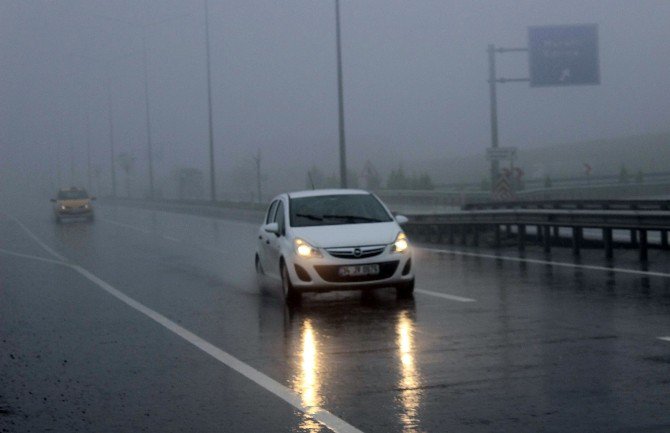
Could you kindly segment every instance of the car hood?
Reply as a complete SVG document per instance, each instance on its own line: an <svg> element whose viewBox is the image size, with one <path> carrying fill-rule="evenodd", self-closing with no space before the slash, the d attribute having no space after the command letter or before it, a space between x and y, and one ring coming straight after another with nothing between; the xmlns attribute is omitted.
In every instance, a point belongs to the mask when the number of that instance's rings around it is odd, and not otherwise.
<svg viewBox="0 0 670 433"><path fill-rule="evenodd" d="M57 205L62 205L68 207L80 207L86 204L90 204L90 199L72 199L70 200L57 200Z"/></svg>
<svg viewBox="0 0 670 433"><path fill-rule="evenodd" d="M291 228L295 237L300 237L315 247L326 248L389 244L393 242L398 234L401 230L395 221L381 223L369 223L303 227L297 227Z"/></svg>

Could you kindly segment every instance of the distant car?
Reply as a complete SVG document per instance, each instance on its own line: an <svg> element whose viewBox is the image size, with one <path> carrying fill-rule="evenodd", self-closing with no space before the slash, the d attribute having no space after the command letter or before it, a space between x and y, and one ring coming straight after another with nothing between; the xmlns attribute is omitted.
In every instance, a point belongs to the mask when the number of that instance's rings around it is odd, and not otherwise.
<svg viewBox="0 0 670 433"><path fill-rule="evenodd" d="M413 295L415 278L412 263L412 252L406 235L399 225L408 221L403 215L394 217L385 205L375 195L363 190L343 189L294 192L281 194L273 199L266 214L264 224L259 228L255 267L261 283L269 279L281 282L284 297L287 302L299 300L303 292L320 291L369 289L379 287L395 287L400 298Z"/></svg>
<svg viewBox="0 0 670 433"><path fill-rule="evenodd" d="M59 190L55 199L51 199L51 202L55 203L54 208L55 221L60 222L65 218L84 218L90 221L94 220L94 210L91 202L97 198L89 196L86 190L82 188L73 187Z"/></svg>

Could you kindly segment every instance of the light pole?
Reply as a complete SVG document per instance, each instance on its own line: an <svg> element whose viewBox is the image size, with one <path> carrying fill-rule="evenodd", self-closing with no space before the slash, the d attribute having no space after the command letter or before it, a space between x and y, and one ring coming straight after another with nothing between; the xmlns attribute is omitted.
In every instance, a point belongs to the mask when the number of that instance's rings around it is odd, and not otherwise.
<svg viewBox="0 0 670 433"><path fill-rule="evenodd" d="M108 74L107 86L108 108L109 133L110 149L110 168L111 172L112 192L112 197L116 197L116 182L115 161L114 138L113 108L112 100L111 85L111 79Z"/></svg>
<svg viewBox="0 0 670 433"><path fill-rule="evenodd" d="M143 58L144 80L145 102L146 115L145 118L146 122L147 140L148 167L149 183L149 198L154 199L154 180L153 173L152 150L152 142L149 97L148 74L147 48L146 45L146 27L142 27L143 35Z"/></svg>
<svg viewBox="0 0 670 433"><path fill-rule="evenodd" d="M213 132L212 109L211 77L210 50L208 8L208 0L204 0L205 16L205 32L206 54L206 69L208 112L208 130L209 148L210 170L210 197L211 201L216 201L216 191L215 172L214 153Z"/></svg>
<svg viewBox="0 0 670 433"><path fill-rule="evenodd" d="M336 37L337 69L338 101L338 110L339 142L340 170L340 184L341 188L347 188L346 152L344 113L343 91L341 47L340 14L339 0L335 0Z"/></svg>

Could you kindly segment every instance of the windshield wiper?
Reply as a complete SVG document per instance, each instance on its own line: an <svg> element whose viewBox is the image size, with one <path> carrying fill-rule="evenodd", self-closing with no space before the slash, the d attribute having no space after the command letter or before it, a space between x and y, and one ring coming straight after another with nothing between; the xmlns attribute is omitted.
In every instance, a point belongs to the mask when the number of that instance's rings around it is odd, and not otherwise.
<svg viewBox="0 0 670 433"><path fill-rule="evenodd" d="M309 214L307 214L297 213L296 216L299 217L317 221L323 221L323 218L315 215Z"/></svg>
<svg viewBox="0 0 670 433"><path fill-rule="evenodd" d="M363 216L353 215L340 215L326 214L328 215L323 215L324 218L335 219L359 220L361 220L367 222L381 222L381 220L375 218L371 218Z"/></svg>

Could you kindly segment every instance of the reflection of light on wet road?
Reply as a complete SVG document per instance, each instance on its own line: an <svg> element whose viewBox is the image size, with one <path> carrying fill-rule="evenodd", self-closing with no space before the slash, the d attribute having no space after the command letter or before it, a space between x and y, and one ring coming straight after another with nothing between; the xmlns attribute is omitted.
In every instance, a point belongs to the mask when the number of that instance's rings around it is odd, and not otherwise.
<svg viewBox="0 0 670 433"><path fill-rule="evenodd" d="M420 404L420 377L415 364L414 339L414 323L408 316L406 311L402 311L399 315L396 329L397 337L398 353L401 363L401 377L398 387L401 393L399 398L402 409L400 419L403 426L403 431L408 432L412 432L417 431L418 423L418 411Z"/></svg>
<svg viewBox="0 0 670 433"><path fill-rule="evenodd" d="M322 404L322 398L319 394L320 389L319 374L319 360L315 333L310 320L305 320L302 327L301 334L301 343L300 370L298 376L294 379L293 388L301 397L303 406L308 408L306 415L312 414L315 409ZM299 428L312 432L321 431L322 425L316 421L309 417L305 417Z"/></svg>

